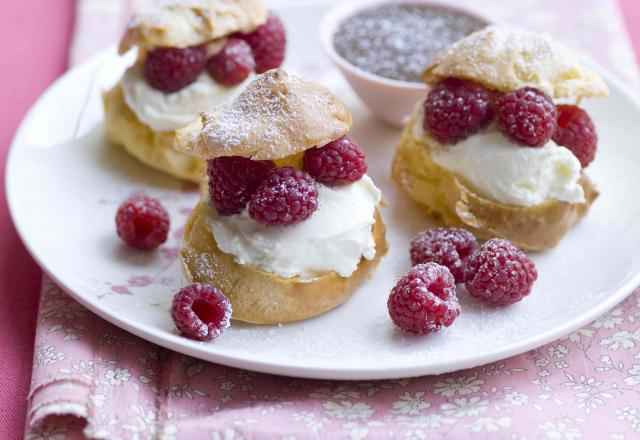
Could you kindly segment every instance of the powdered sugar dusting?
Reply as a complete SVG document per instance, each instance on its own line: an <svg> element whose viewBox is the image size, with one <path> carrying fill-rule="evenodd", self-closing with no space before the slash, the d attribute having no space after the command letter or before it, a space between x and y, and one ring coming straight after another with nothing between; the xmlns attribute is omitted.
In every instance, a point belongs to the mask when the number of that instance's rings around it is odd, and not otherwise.
<svg viewBox="0 0 640 440"><path fill-rule="evenodd" d="M554 98L574 98L596 96L607 96L608 88L599 75L585 67L574 53L544 35L525 32L514 27L501 25L488 27L463 39L436 55L427 67L424 78L430 85L445 77L454 76L473 80L488 88L504 92L508 92L527 87L533 87Z"/></svg>
<svg viewBox="0 0 640 440"><path fill-rule="evenodd" d="M202 115L205 122L202 130L204 142L209 156L219 156L240 155L257 159L275 159L287 156L317 145L323 145L347 133L350 123L350 115L342 103L326 89L318 84L288 74L281 70L272 70L256 77L236 99L227 102Z"/></svg>
<svg viewBox="0 0 640 440"><path fill-rule="evenodd" d="M225 150L234 150L237 146L249 141L250 137L255 131L260 130L265 148L274 151L277 145L282 142L282 134L275 128L277 118L289 117L292 109L285 104L285 97L282 90L278 90L275 78L263 75L255 81L234 101L218 109L215 115L205 126L203 131L206 137L213 140Z"/></svg>
<svg viewBox="0 0 640 440"><path fill-rule="evenodd" d="M210 283L214 278L219 286L233 284L233 278L228 272L224 265L218 265L218 259L209 254L204 254L190 248L185 248L182 253L182 258L185 265L189 268L190 276L195 282ZM284 306L282 297L270 289L265 289L260 292L260 299L259 304L253 304L254 307L258 307L265 313L269 313L279 310ZM249 306L240 303L246 300L241 296L237 296L234 300L239 304L238 309L245 309ZM248 290L244 290L242 293L246 294L247 298L255 298L254 292ZM246 285L244 289L250 289L253 287ZM228 295L230 292L224 292Z"/></svg>
<svg viewBox="0 0 640 440"><path fill-rule="evenodd" d="M198 0L174 0L170 1L158 0L142 11L129 22L128 27L119 48L123 52L134 46L147 47L187 47L201 44L239 32L246 33L255 29L266 21L268 16L268 10L260 0L250 0L238 1L226 0L222 1Z"/></svg>
<svg viewBox="0 0 640 440"><path fill-rule="evenodd" d="M478 32L473 36L454 44L449 51L454 53L461 47L467 47L466 51L480 62L494 61L499 64L500 60L494 59L500 57L501 53L517 54L521 57L526 58L527 63L538 69L545 69L550 57L568 61L572 58L566 58L560 56L560 52L548 35L528 33L514 27L501 25L488 27Z"/></svg>

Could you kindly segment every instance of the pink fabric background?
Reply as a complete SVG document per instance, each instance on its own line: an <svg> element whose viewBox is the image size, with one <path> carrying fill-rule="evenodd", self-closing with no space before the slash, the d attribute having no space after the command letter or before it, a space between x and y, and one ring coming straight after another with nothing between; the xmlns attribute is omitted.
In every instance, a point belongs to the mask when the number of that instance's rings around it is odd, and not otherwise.
<svg viewBox="0 0 640 440"><path fill-rule="evenodd" d="M0 67L3 81L0 90L0 120L3 161L13 132L26 109L51 81L65 69L75 2L71 0L27 0L20 2L0 1L0 16L3 22L0 28ZM1 231L0 284L2 299L0 310L0 358L3 364L0 380L0 438L20 438L23 432L27 390L30 376L35 318L40 277L40 272L19 242L8 216L4 200L0 206ZM348 421L351 414L367 414L366 407L362 406L354 413L345 412L339 408L347 398L355 399L354 393L359 393L356 384L345 384L344 390L335 384L327 388L324 383L311 381L301 385L295 380L286 386L292 391L292 398L282 402L285 406L296 402L305 390L312 386L316 393L329 393L328 400L332 402L326 410L333 415L345 414L344 418ZM251 375L244 377L239 373L219 367L222 375L206 385L225 392L224 387L236 389L219 395L222 401L225 395L237 394L237 402L250 398L249 388L245 386L253 380ZM285 379L273 377L273 385L263 383L258 391L263 405L256 405L256 415L266 415L275 405L264 405L269 391ZM633 0L622 0L627 22L637 26L640 17L640 4ZM426 390L433 390L438 378L427 378L419 385ZM640 29L632 28L636 52L640 47ZM201 367L185 365L185 369L175 373L189 375ZM624 305L634 314L638 313L637 305L631 303ZM302 424L310 423L311 416L298 415ZM571 438L571 427L565 425L565 438ZM404 400L421 400L415 392ZM399 389L404 385L397 381L389 387ZM225 375L235 375L226 386ZM391 395L379 400L391 404ZM598 384L584 382L583 386L592 388ZM560 419L550 430L557 428L563 423ZM624 380L627 372L620 372L619 379ZM589 380L577 377L576 382ZM625 420L633 420L627 413ZM609 334L602 334L603 341ZM234 405L225 405L229 410ZM384 385L379 392L384 393ZM325 388L329 391L316 391ZM482 392L493 392L489 389Z"/></svg>
<svg viewBox="0 0 640 440"><path fill-rule="evenodd" d="M4 195L4 164L9 145L17 126L29 107L51 82L66 70L68 49L70 44L75 0L2 0L0 4L0 144L2 194L0 204L0 342L0 439L20 439L23 434L33 352L33 342L41 275L41 271L29 256L20 241L10 220Z"/></svg>
<svg viewBox="0 0 640 440"><path fill-rule="evenodd" d="M636 54L640 55L640 3L636 0L619 0L619 4L620 4L627 27L627 30L631 39Z"/></svg>

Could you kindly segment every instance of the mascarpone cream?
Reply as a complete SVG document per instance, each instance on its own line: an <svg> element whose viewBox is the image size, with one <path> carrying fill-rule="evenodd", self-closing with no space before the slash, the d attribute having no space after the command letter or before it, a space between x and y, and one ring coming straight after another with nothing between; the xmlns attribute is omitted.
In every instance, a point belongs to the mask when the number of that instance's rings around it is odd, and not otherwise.
<svg viewBox="0 0 640 440"><path fill-rule="evenodd" d="M191 122L198 111L209 108L238 94L255 75L250 75L244 82L236 86L228 87L215 82L206 71L200 74L195 82L173 93L165 93L150 86L145 79L140 65L134 65L125 72L122 79L122 87L125 101L141 122L147 125L154 131L172 131L187 125Z"/></svg>
<svg viewBox="0 0 640 440"><path fill-rule="evenodd" d="M470 184L476 192L483 196L503 204L521 206L533 206L552 200L557 200L572 203L585 202L584 190L578 182L581 175L581 167L579 161L571 151L550 141L542 147L536 148L523 147L513 144L495 127L491 127L485 131L473 135L454 145L432 148L431 153L433 161ZM425 134L422 125L422 114L420 110L413 128L413 137L418 140L424 139Z"/></svg>
<svg viewBox="0 0 640 440"><path fill-rule="evenodd" d="M348 185L332 188L318 183L318 208L308 219L294 225L283 227L277 227L260 224L249 217L248 206L242 213L229 216L220 216L211 208L209 222L213 235L218 246L223 252L233 255L238 264L250 264L263 270L286 278L297 276L307 279L325 273L333 271L344 277L349 277L357 268L362 257L373 261L376 252L372 229L375 219L375 210L381 199L381 192L366 174L360 181Z"/></svg>

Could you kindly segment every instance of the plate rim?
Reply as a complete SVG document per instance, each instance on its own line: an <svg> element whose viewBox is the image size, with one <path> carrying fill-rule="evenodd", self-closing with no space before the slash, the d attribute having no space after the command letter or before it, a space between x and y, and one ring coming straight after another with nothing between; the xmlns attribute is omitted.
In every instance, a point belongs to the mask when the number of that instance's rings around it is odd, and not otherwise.
<svg viewBox="0 0 640 440"><path fill-rule="evenodd" d="M209 344L190 340L146 324L141 324L132 319L122 318L111 312L98 299L77 293L51 271L39 252L37 243L32 242L18 220L20 210L17 193L12 182L18 172L13 164L22 139L32 118L43 101L63 82L115 54L112 46L94 55L84 62L66 72L50 85L32 105L22 120L10 144L5 167L5 192L10 218L24 246L45 274L65 292L85 307L103 319L143 339L168 349L204 360L238 368L243 368L263 373L315 379L342 380L364 380L387 379L446 373L479 366L520 354L563 337L592 321L608 311L627 297L640 285L640 271L630 277L610 295L595 306L560 325L524 339L512 342L481 354L468 354L454 360L384 369L363 366L346 370L338 367L311 367L304 365L284 365L271 361L250 359L246 355L234 355L226 353L216 353ZM607 83L621 93L640 112L640 98L615 75L594 62L589 60L590 65L604 78Z"/></svg>

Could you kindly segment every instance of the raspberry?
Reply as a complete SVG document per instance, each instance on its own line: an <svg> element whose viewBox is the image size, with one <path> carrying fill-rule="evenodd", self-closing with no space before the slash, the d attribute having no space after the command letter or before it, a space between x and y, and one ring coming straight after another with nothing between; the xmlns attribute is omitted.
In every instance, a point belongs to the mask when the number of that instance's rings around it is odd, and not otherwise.
<svg viewBox="0 0 640 440"><path fill-rule="evenodd" d="M484 87L471 81L454 78L447 78L435 85L428 95L424 105L424 117L423 126L439 143L454 144L476 133L488 125L492 118L493 114L491 95Z"/></svg>
<svg viewBox="0 0 640 440"><path fill-rule="evenodd" d="M278 226L285 226L294 224L307 219L318 207L318 195L314 181L306 172L299 171L291 167L273 168L267 175L251 198L249 205L249 216L258 222L269 225Z"/></svg>
<svg viewBox="0 0 640 440"><path fill-rule="evenodd" d="M469 232L463 229L453 228L437 228L420 232L412 241L410 247L410 253L413 266L414 265L430 262L437 263L448 268L454 277L456 282L464 282L464 268L468 257L475 249L477 245L475 237Z"/></svg>
<svg viewBox="0 0 640 440"><path fill-rule="evenodd" d="M281 21L275 14L271 13L266 23L261 26L252 32L247 34L238 34L234 36L244 40L251 46L256 65L255 69L257 73L262 73L271 69L278 68L282 63L285 57L286 41L286 34L285 29Z"/></svg>
<svg viewBox="0 0 640 440"><path fill-rule="evenodd" d="M148 196L142 195L135 195L130 197L119 206L115 218L118 236L128 245L137 249L148 250L154 249L166 241L170 225L169 214L159 201Z"/></svg>
<svg viewBox="0 0 640 440"><path fill-rule="evenodd" d="M445 267L435 263L427 263L415 266L400 280L392 290L387 303L389 314L395 325L405 332L420 334L432 333L437 331L443 326L449 327L461 312L456 293L455 281L449 270Z"/></svg>
<svg viewBox="0 0 640 440"><path fill-rule="evenodd" d="M329 185L342 185L358 181L366 172L368 167L365 155L359 148L354 140L348 136L344 136L319 148L315 147L305 151L304 158L304 170L308 172L317 181Z"/></svg>
<svg viewBox="0 0 640 440"><path fill-rule="evenodd" d="M537 277L537 271L533 262L520 250L507 241L502 239L495 238L485 243L469 257L464 275L466 288L470 295L486 302L501 305L507 305L519 301L530 293L533 284Z"/></svg>
<svg viewBox="0 0 640 440"><path fill-rule="evenodd" d="M252 55L251 47L243 40L236 38L230 38L224 48L219 52L209 58L206 65L206 69L213 79L219 83L228 86L233 86L243 82L255 68L255 62Z"/></svg>
<svg viewBox="0 0 640 440"><path fill-rule="evenodd" d="M184 287L174 296L170 313L177 328L184 337L201 341L206 341L219 337L229 326L232 313L232 307L225 295L211 285L194 283Z"/></svg>
<svg viewBox="0 0 640 440"><path fill-rule="evenodd" d="M554 142L569 149L579 160L584 169L594 160L598 139L594 124L588 114L582 109L573 105L558 105L557 110L558 114L556 130L553 136Z"/></svg>
<svg viewBox="0 0 640 440"><path fill-rule="evenodd" d="M551 98L535 88L526 87L516 91L508 93L499 98L496 103L496 109L498 125L504 134L510 139L520 145L531 147L541 147L547 143L555 130L557 113L556 109Z"/></svg>
<svg viewBox="0 0 640 440"><path fill-rule="evenodd" d="M194 82L205 67L206 61L206 50L204 46L194 46L185 48L159 48L148 52L144 64L143 73L148 83L153 87L166 93L171 93L179 90Z"/></svg>
<svg viewBox="0 0 640 440"><path fill-rule="evenodd" d="M207 161L207 171L210 197L217 211L222 215L238 214L243 210L267 173L275 165L270 161L256 161L238 156L220 157Z"/></svg>

